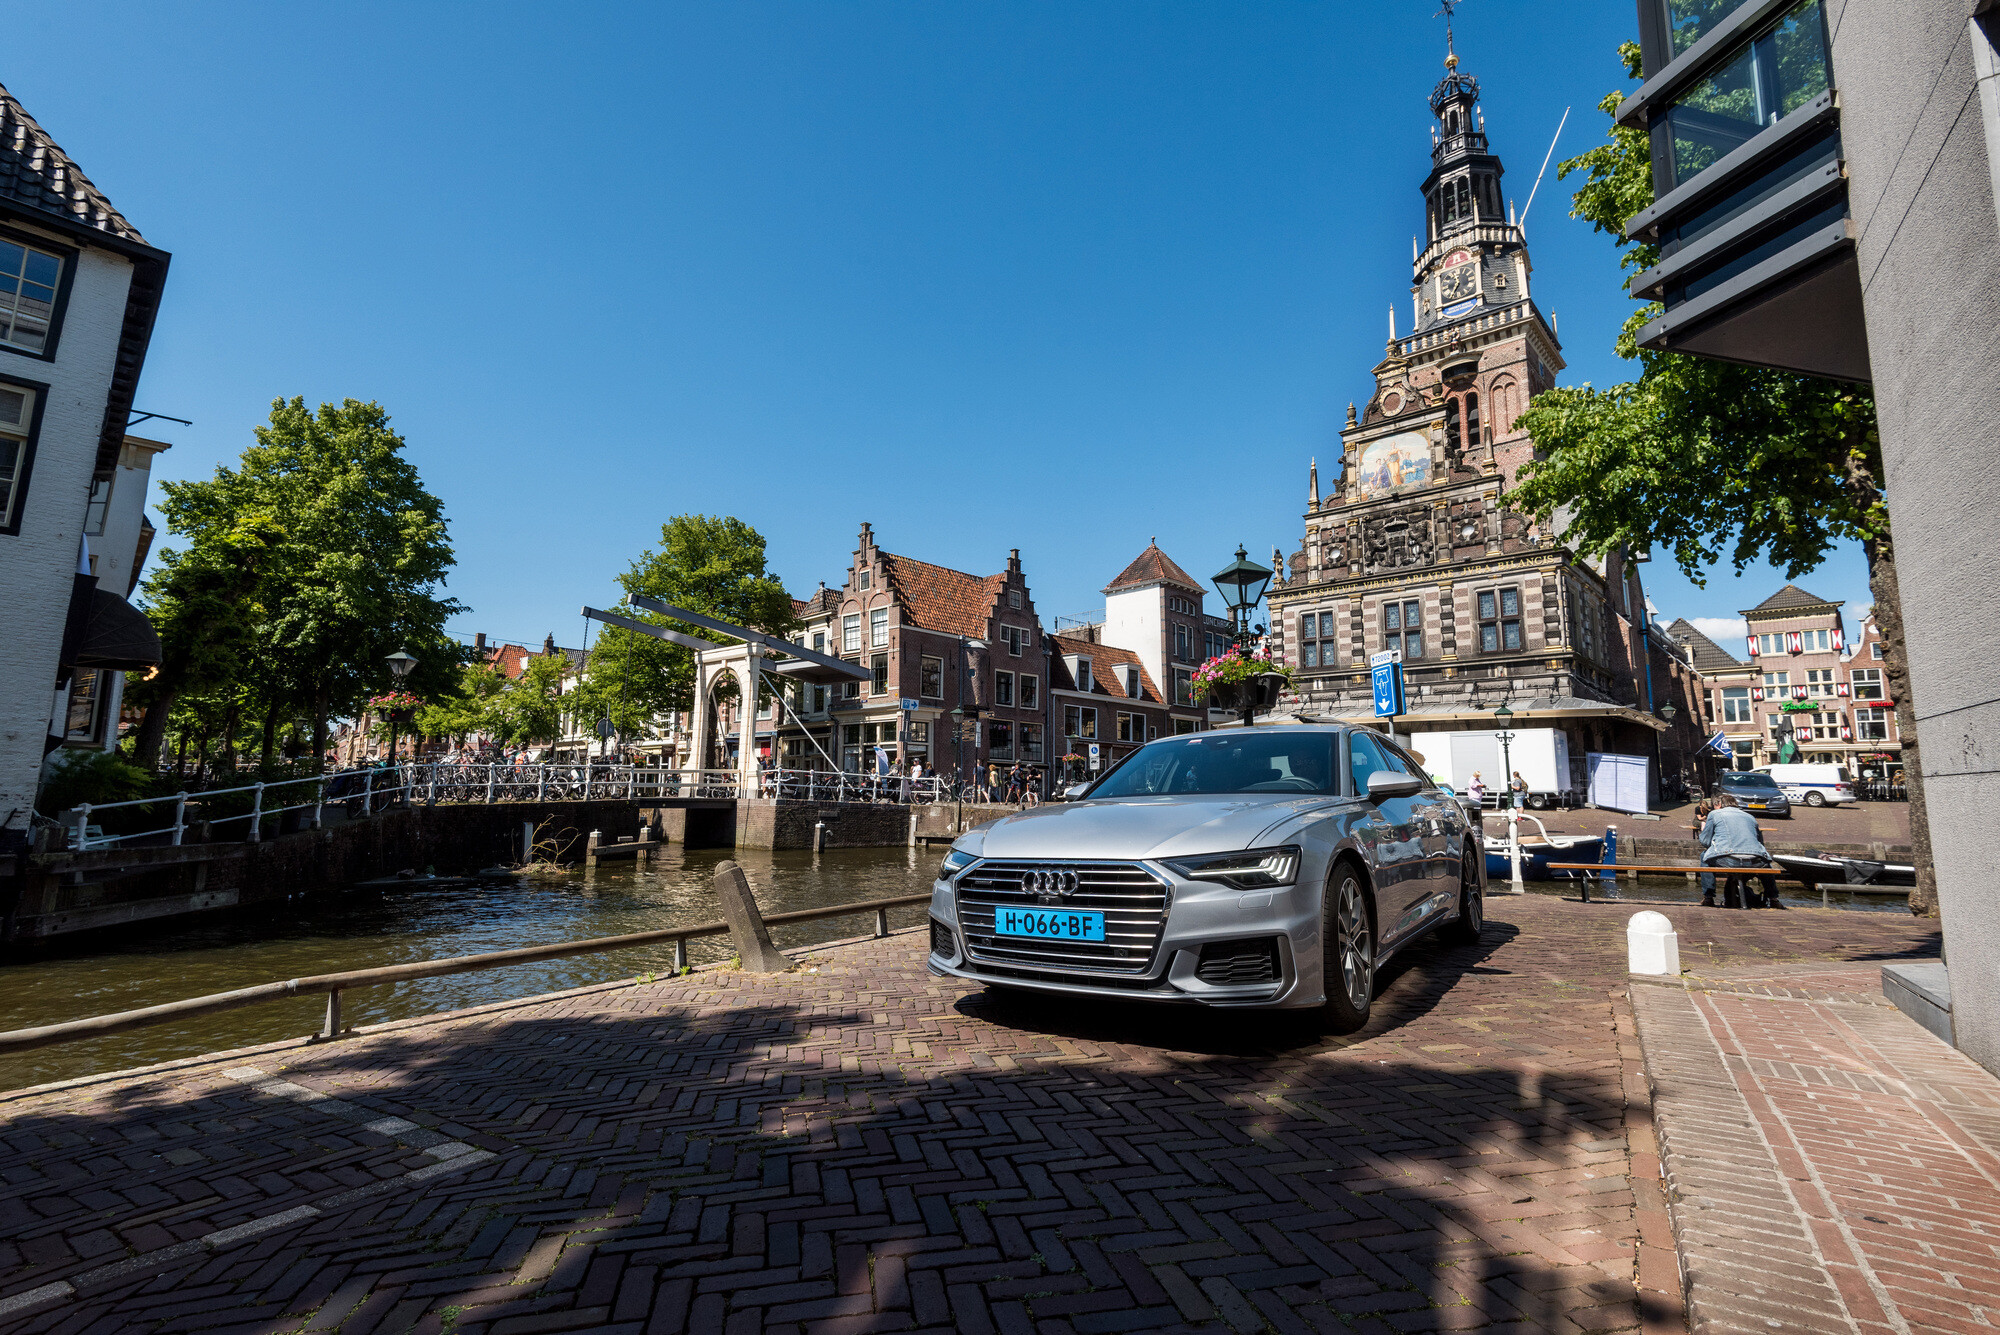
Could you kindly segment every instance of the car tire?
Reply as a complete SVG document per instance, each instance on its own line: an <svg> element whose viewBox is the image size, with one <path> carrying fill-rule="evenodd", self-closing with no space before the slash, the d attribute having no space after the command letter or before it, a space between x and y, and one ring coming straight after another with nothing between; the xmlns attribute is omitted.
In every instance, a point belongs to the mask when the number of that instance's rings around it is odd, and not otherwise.
<svg viewBox="0 0 2000 1335"><path fill-rule="evenodd" d="M1371 1012L1375 967L1375 924L1365 879L1355 864L1343 860L1335 865L1323 901L1323 944L1326 1000L1324 1009L1325 1027L1335 1033L1349 1033L1365 1027Z"/></svg>
<svg viewBox="0 0 2000 1335"><path fill-rule="evenodd" d="M1454 944L1470 945L1479 942L1483 929L1483 889L1473 851L1469 846L1461 862L1461 872L1457 918L1444 929L1445 939Z"/></svg>
<svg viewBox="0 0 2000 1335"><path fill-rule="evenodd" d="M1806 805L1817 808L1825 805L1825 799L1823 795L1816 792L1806 794L1804 800Z"/></svg>

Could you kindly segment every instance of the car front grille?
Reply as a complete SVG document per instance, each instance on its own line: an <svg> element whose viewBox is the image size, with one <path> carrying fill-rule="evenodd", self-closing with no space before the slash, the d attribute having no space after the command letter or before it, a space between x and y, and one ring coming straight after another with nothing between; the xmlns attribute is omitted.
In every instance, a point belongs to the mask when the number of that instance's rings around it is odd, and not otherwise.
<svg viewBox="0 0 2000 1335"><path fill-rule="evenodd" d="M1149 968L1168 913L1170 891L1163 879L1136 862L1014 861L982 862L961 875L956 886L960 925L968 957L975 962L1032 969L1139 975ZM1020 906L1102 911L1105 919L1105 942L1069 941L994 935L995 909ZM1023 888L1023 879L1036 872L1075 874L1078 888L1067 896L1038 897Z"/></svg>

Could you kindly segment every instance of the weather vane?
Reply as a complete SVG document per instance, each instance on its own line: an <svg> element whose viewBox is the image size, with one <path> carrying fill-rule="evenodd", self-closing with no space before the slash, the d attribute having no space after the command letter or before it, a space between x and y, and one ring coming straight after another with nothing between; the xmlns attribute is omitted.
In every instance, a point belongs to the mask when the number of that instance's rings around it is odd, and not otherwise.
<svg viewBox="0 0 2000 1335"><path fill-rule="evenodd" d="M1457 61L1455 54L1453 31L1453 21L1456 8L1465 0L1440 0L1441 8L1433 17L1442 17L1446 19L1447 35L1447 58L1446 63L1448 68L1455 68Z"/></svg>

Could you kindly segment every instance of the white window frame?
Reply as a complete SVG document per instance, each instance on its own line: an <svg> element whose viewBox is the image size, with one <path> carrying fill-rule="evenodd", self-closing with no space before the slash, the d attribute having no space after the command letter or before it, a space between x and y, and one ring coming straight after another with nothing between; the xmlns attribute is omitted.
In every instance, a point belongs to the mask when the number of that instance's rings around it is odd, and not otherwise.
<svg viewBox="0 0 2000 1335"><path fill-rule="evenodd" d="M889 609L885 607L869 610L869 645L870 649L887 647L889 643Z"/></svg>
<svg viewBox="0 0 2000 1335"><path fill-rule="evenodd" d="M0 273L15 280L13 292L0 293L0 347L43 357L50 356L58 334L58 308L61 302L66 261L64 256L13 237L0 237L0 242L23 251L22 269L0 268ZM47 289L49 293L46 316L31 314L27 318L42 325L39 339L32 342L16 337L21 315L20 305L28 288ZM29 277L32 258L38 256L56 264L55 276L47 283Z"/></svg>
<svg viewBox="0 0 2000 1335"><path fill-rule="evenodd" d="M1037 676L1024 673L1018 675L1019 699L1019 708L1031 709L1036 707L1039 699L1039 681Z"/></svg>
<svg viewBox="0 0 2000 1335"><path fill-rule="evenodd" d="M1727 724L1755 724L1755 717L1750 686L1738 687L1726 687L1722 689L1722 723Z"/></svg>
<svg viewBox="0 0 2000 1335"><path fill-rule="evenodd" d="M0 380L0 391L22 395L22 403L18 422L0 423L0 442L15 447L11 463L0 457L0 532L16 532L20 519L20 502L35 454L34 422L39 401L39 391L31 386Z"/></svg>
<svg viewBox="0 0 2000 1335"><path fill-rule="evenodd" d="M842 653L851 653L861 651L861 617L859 613L843 614L842 623Z"/></svg>
<svg viewBox="0 0 2000 1335"><path fill-rule="evenodd" d="M1023 650L1023 644L1026 637L1024 629L1020 627L1011 625L1002 625L1001 630L1001 638L1008 646L1010 656L1017 657L1022 656Z"/></svg>
<svg viewBox="0 0 2000 1335"><path fill-rule="evenodd" d="M1014 673L997 669L993 674L994 688L994 704L999 707L1014 708Z"/></svg>
<svg viewBox="0 0 2000 1335"><path fill-rule="evenodd" d="M920 659L920 673L919 684L921 697L929 699L943 699L944 660L939 656L924 655ZM935 691L926 689L926 682L931 675L933 666L935 667Z"/></svg>
<svg viewBox="0 0 2000 1335"><path fill-rule="evenodd" d="M1850 687L1853 698L1858 701L1866 700L1878 701L1887 699L1883 670L1878 668L1850 669ZM1864 688L1875 693L1868 695L1862 695Z"/></svg>

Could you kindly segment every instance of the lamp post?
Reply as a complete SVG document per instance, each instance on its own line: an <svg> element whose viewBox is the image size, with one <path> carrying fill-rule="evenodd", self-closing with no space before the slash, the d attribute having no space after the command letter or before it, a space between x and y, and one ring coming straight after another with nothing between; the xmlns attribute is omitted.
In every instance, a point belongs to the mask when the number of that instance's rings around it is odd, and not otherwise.
<svg viewBox="0 0 2000 1335"><path fill-rule="evenodd" d="M1240 645L1249 638L1249 612L1260 602L1274 571L1249 560L1246 548L1239 544L1235 561L1211 578L1232 617L1235 642Z"/></svg>
<svg viewBox="0 0 2000 1335"><path fill-rule="evenodd" d="M961 636L962 654L959 704L952 712L954 717L953 736L958 781L955 787L955 830L963 833L963 793L966 777L964 759L964 742L968 728L976 729L981 707L971 701L975 676L971 656L974 651L984 651L987 647L986 641Z"/></svg>
<svg viewBox="0 0 2000 1335"><path fill-rule="evenodd" d="M385 659L397 684L404 680L420 661L402 648ZM390 729L389 758L392 765L397 761L397 710L390 710Z"/></svg>
<svg viewBox="0 0 2000 1335"><path fill-rule="evenodd" d="M1516 804L1512 778L1510 744L1516 735L1510 730L1514 712L1503 702L1493 713L1499 728L1498 737L1503 749L1503 782L1506 786L1509 824L1510 894L1525 894L1522 878L1519 839L1519 810Z"/></svg>

